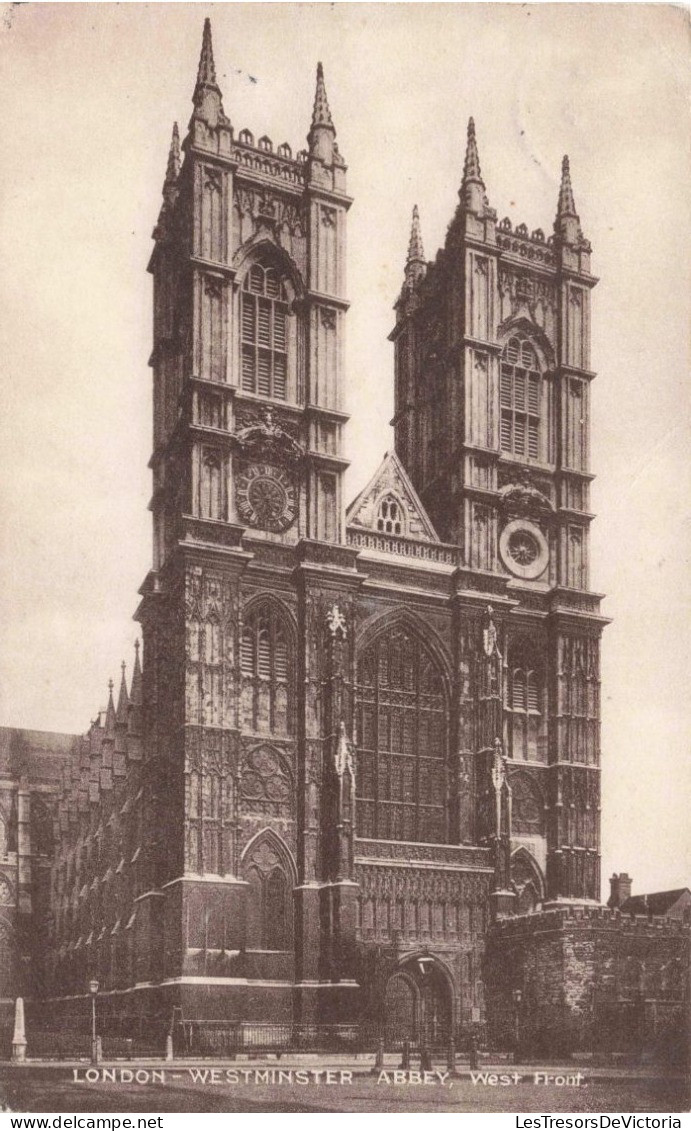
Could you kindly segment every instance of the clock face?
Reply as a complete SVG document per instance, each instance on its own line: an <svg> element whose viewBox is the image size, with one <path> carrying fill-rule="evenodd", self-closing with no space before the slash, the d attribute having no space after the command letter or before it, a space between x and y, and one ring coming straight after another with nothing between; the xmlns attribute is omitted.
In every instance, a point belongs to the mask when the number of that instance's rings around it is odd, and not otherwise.
<svg viewBox="0 0 691 1131"><path fill-rule="evenodd" d="M282 532L292 525L295 520L297 509L295 485L291 477L284 469L268 464L257 464L242 468L239 473L236 488L236 500L238 512L242 520L252 527L273 532Z"/></svg>
<svg viewBox="0 0 691 1131"><path fill-rule="evenodd" d="M522 519L510 521L503 529L499 543L500 555L505 566L514 576L528 580L535 580L541 577L547 567L549 559L549 550L547 542L542 532L536 524Z"/></svg>

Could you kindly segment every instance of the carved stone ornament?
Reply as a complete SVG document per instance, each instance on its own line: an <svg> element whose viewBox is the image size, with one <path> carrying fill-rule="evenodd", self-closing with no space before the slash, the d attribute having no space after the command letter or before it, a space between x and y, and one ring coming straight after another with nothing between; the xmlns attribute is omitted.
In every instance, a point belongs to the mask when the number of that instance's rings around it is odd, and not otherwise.
<svg viewBox="0 0 691 1131"><path fill-rule="evenodd" d="M249 457L268 459L282 463L295 464L301 460L304 454L304 448L285 426L275 419L272 409L268 406L262 408L258 413L247 417L241 426L234 432L234 439L245 455Z"/></svg>
<svg viewBox="0 0 691 1131"><path fill-rule="evenodd" d="M483 647L485 654L488 658L494 654L501 655L499 651L497 639L497 630L493 620L493 609L491 605L487 605L487 614L488 622L486 626L483 630Z"/></svg>
<svg viewBox="0 0 691 1131"><path fill-rule="evenodd" d="M240 794L246 800L279 803L289 802L292 789L289 773L275 752L265 747L249 752L242 765L240 779Z"/></svg>
<svg viewBox="0 0 691 1131"><path fill-rule="evenodd" d="M504 485L500 491L500 497L503 508L512 513L521 515L550 513L554 512L554 506L548 497L535 486L526 468L515 475L514 480Z"/></svg>
<svg viewBox="0 0 691 1131"><path fill-rule="evenodd" d="M336 603L328 611L326 615L327 622L331 636L335 639L340 635L341 639L346 639L347 635L347 627L345 617Z"/></svg>
<svg viewBox="0 0 691 1131"><path fill-rule="evenodd" d="M355 777L354 748L348 737L344 721L340 721L339 735L335 758L335 769L340 779L348 770L354 783Z"/></svg>
<svg viewBox="0 0 691 1131"><path fill-rule="evenodd" d="M297 513L297 495L294 481L286 469L269 464L247 464L239 470L236 482L236 501L238 512L243 522L252 527L272 532L283 532L294 523Z"/></svg>
<svg viewBox="0 0 691 1131"><path fill-rule="evenodd" d="M495 791L499 793L502 789L506 781L506 760L503 751L501 742L497 737L494 744L494 751L492 771L492 780Z"/></svg>
<svg viewBox="0 0 691 1131"><path fill-rule="evenodd" d="M8 880L4 876L0 876L0 905L5 905L13 903L13 893L12 888Z"/></svg>

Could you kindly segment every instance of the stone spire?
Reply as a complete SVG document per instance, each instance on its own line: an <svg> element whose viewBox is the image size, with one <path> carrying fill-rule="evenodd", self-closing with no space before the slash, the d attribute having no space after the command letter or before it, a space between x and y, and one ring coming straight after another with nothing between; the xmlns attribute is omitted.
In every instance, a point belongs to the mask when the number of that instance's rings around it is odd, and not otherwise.
<svg viewBox="0 0 691 1131"><path fill-rule="evenodd" d="M414 204L412 216L411 230L405 272L406 282L412 287L424 273L426 269L418 206Z"/></svg>
<svg viewBox="0 0 691 1131"><path fill-rule="evenodd" d="M216 76L214 60L210 19L206 17L204 23L202 45L197 77L197 89L201 86L216 86Z"/></svg>
<svg viewBox="0 0 691 1131"><path fill-rule="evenodd" d="M193 96L193 101L195 109L193 116L204 120L209 126L214 127L221 121L225 121L225 117L222 104L222 93L216 81L216 74L213 53L210 19L206 18L204 24L203 37L196 84Z"/></svg>
<svg viewBox="0 0 691 1131"><path fill-rule="evenodd" d="M178 126L177 122L174 122L163 190L163 195L166 203L170 203L176 194L177 182L180 170L180 140Z"/></svg>
<svg viewBox="0 0 691 1131"><path fill-rule="evenodd" d="M409 264L416 262L425 262L421 231L419 212L417 203L413 208L410 239L409 242L407 262Z"/></svg>
<svg viewBox="0 0 691 1131"><path fill-rule="evenodd" d="M315 96L312 119L312 127L325 126L333 128L333 124L330 111L325 87L323 67L322 63L318 61L317 70L317 78Z"/></svg>
<svg viewBox="0 0 691 1131"><path fill-rule="evenodd" d="M109 691L109 695L104 724L105 737L112 737L114 732L116 717L113 695L113 690L114 684L112 679L108 682Z"/></svg>
<svg viewBox="0 0 691 1131"><path fill-rule="evenodd" d="M308 136L308 142L310 156L319 160L328 165L332 164L334 153L335 128L332 120L327 97L322 62L317 64L317 80L311 126Z"/></svg>
<svg viewBox="0 0 691 1131"><path fill-rule="evenodd" d="M137 760L141 758L141 746L143 703L142 672L139 657L139 641L135 639L135 658L129 696L127 740L127 751L128 759Z"/></svg>
<svg viewBox="0 0 691 1131"><path fill-rule="evenodd" d="M130 691L130 703L134 706L141 706L142 702L142 672L140 662L139 650L140 648L139 641L135 639L135 659Z"/></svg>
<svg viewBox="0 0 691 1131"><path fill-rule="evenodd" d="M576 209L571 181L569 157L565 155L562 160L561 177L556 217L554 225L554 234L566 244L577 245L582 239L579 217Z"/></svg>
<svg viewBox="0 0 691 1131"><path fill-rule="evenodd" d="M557 217L560 218L569 216L578 218L575 205L571 181L569 158L565 154L562 161L561 176L561 180L558 203L557 213Z"/></svg>
<svg viewBox="0 0 691 1131"><path fill-rule="evenodd" d="M459 194L462 206L469 211L479 214L483 214L486 201L486 191L481 172L475 130L474 118L470 117L467 129L467 140L462 182Z"/></svg>
<svg viewBox="0 0 691 1131"><path fill-rule="evenodd" d="M116 715L116 720L118 724L126 724L128 716L129 698L125 674L126 666L124 660L121 665L121 680Z"/></svg>

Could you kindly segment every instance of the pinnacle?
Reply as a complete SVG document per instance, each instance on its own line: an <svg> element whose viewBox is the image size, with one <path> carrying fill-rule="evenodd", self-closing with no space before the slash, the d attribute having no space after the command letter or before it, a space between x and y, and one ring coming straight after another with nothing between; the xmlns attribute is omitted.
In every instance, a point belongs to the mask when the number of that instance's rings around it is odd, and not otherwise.
<svg viewBox="0 0 691 1131"><path fill-rule="evenodd" d="M317 78L314 105L312 119L312 128L319 126L333 128L333 123L329 107L324 80L324 76L322 63L320 61L317 66Z"/></svg>
<svg viewBox="0 0 691 1131"><path fill-rule="evenodd" d="M474 119L470 116L467 131L467 144L464 165L462 186L472 182L478 183L484 188L480 167L479 157L475 132L475 126Z"/></svg>
<svg viewBox="0 0 691 1131"><path fill-rule="evenodd" d="M130 702L134 705L141 705L142 701L142 673L139 655L139 641L135 639L135 659L130 691Z"/></svg>
<svg viewBox="0 0 691 1131"><path fill-rule="evenodd" d="M216 86L216 80L215 66L214 62L212 40L210 19L207 17L204 22L203 38L197 78L197 87L204 85L209 86Z"/></svg>
<svg viewBox="0 0 691 1131"><path fill-rule="evenodd" d="M176 182L180 169L180 139L177 121L173 125L171 141L168 158L165 182L166 187L172 186Z"/></svg>
<svg viewBox="0 0 691 1131"><path fill-rule="evenodd" d="M422 240L419 213L418 207L416 204L413 209L411 229L407 259L408 264L416 262L425 262L424 252Z"/></svg>
<svg viewBox="0 0 691 1131"><path fill-rule="evenodd" d="M105 724L105 733L108 735L113 733L115 721L115 710L113 698L113 690L114 684L111 678L108 683L109 693L109 697L106 711Z"/></svg>
<svg viewBox="0 0 691 1131"><path fill-rule="evenodd" d="M562 161L561 181L558 201L557 216L559 218L569 216L579 218L576 209L571 182L569 158L565 155Z"/></svg>
<svg viewBox="0 0 691 1131"><path fill-rule="evenodd" d="M116 719L118 723L126 723L127 719L127 712L129 704L129 698L125 674L126 666L123 660L121 667L122 673L116 715Z"/></svg>

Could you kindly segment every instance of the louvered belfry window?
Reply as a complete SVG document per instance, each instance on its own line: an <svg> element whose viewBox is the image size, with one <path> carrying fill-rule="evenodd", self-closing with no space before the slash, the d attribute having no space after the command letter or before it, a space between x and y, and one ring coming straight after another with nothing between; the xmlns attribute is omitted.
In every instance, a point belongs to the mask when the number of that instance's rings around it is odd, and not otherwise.
<svg viewBox="0 0 691 1131"><path fill-rule="evenodd" d="M500 377L500 426L501 430L500 445L504 453L531 460L539 460L541 452L540 419L541 411L542 379L537 354L532 343L525 338L511 337L502 353Z"/></svg>
<svg viewBox="0 0 691 1131"><path fill-rule="evenodd" d="M357 743L356 808L358 836L369 838L418 842L446 842L448 835L448 707L443 678L436 663L421 641L406 630L400 628L378 637L359 657L357 676Z"/></svg>
<svg viewBox="0 0 691 1131"><path fill-rule="evenodd" d="M291 638L282 617L274 609L261 608L247 615L244 621L240 645L240 662L242 681L243 724L245 729L262 733L292 733L293 707L293 670Z"/></svg>
<svg viewBox="0 0 691 1131"><path fill-rule="evenodd" d="M513 760L542 760L546 738L545 691L543 670L536 657L518 647L510 650L505 703L507 729L506 733L507 751Z"/></svg>
<svg viewBox="0 0 691 1131"><path fill-rule="evenodd" d="M287 400L288 353L287 348L289 311L284 284L276 268L255 264L245 277L241 294L241 383L243 391L278 400Z"/></svg>

